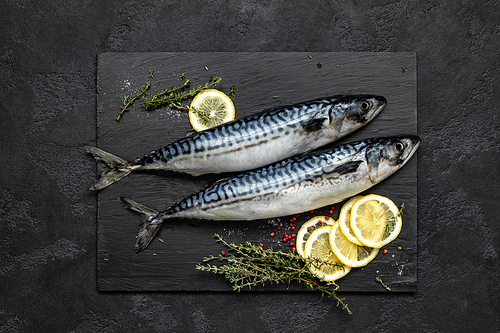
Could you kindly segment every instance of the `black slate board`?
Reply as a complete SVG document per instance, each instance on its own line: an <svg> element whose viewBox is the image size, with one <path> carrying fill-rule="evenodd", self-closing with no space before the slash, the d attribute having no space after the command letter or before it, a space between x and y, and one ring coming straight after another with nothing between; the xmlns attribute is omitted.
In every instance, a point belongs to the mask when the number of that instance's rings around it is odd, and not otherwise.
<svg viewBox="0 0 500 333"><path fill-rule="evenodd" d="M210 76L220 76L224 79L217 88L229 94L231 85L235 86L235 105L237 118L272 107L300 102L337 94L359 94L366 93L384 95L388 100L388 104L378 117L364 128L333 144L380 136L417 134L416 83L416 54L410 53L166 53L105 53L98 56L98 82L97 117L98 147L128 160L132 160L187 135L191 130L187 113L166 107L148 111L136 102L119 122L115 120L124 95L133 96L148 81L152 82L148 95L179 84L179 75L183 74L191 80L192 87L207 82ZM224 248L213 240L213 233L220 233L226 240L238 243L246 241L264 243L265 247L288 250L289 246L281 241L284 231L289 232L289 216L275 219L248 222L168 221L145 252L134 254L135 237L139 227L138 214L123 209L117 197L126 196L154 209L161 210L224 176L218 175L193 176L165 172L161 173L134 173L98 193L98 288L102 291L122 290L127 291L222 291L231 290L230 284L221 276L195 270L195 266L207 255L217 255ZM417 278L417 159L415 155L405 167L389 178L366 192L388 196L398 205L405 204L402 232L396 240L387 246L388 254L381 253L366 267L354 269L338 282L341 291L386 291L373 278L379 276L396 291L415 291ZM312 213L297 214L296 230L313 215L329 214L329 206ZM284 286L274 285L251 290L285 290ZM335 205L332 217L337 218L341 203ZM305 291L303 287L294 285L288 291ZM149 69L154 70L154 78L150 77ZM275 232L280 236L270 237L270 232ZM283 225L282 231L277 231L277 225Z"/></svg>

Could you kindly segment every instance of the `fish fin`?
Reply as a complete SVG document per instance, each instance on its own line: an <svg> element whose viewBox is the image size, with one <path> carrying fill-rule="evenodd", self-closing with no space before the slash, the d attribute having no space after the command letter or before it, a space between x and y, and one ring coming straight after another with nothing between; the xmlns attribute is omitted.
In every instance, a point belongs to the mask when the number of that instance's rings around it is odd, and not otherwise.
<svg viewBox="0 0 500 333"><path fill-rule="evenodd" d="M186 133L185 138L193 136L198 133L198 132L194 130L190 130Z"/></svg>
<svg viewBox="0 0 500 333"><path fill-rule="evenodd" d="M320 113L318 113L315 115L305 123L303 125L303 130L306 132L314 132L324 128L325 124L325 120L327 122L329 121L329 117L327 115Z"/></svg>
<svg viewBox="0 0 500 333"><path fill-rule="evenodd" d="M146 249L149 244L156 234L162 225L161 223L157 224L143 223L138 233L135 245L135 253L139 253Z"/></svg>
<svg viewBox="0 0 500 333"><path fill-rule="evenodd" d="M142 223L136 239L135 250L136 253L142 252L150 243L160 228L163 223L151 224L148 218L154 216L155 216L159 213L154 210L136 202L128 198L120 197L119 199L121 200L125 208L134 211L144 214L147 217L141 220Z"/></svg>
<svg viewBox="0 0 500 333"><path fill-rule="evenodd" d="M361 163L364 163L361 161L351 161L353 162L348 162L333 169L332 172L337 173L341 175L343 175L355 172L358 168Z"/></svg>
<svg viewBox="0 0 500 333"><path fill-rule="evenodd" d="M93 190L100 190L121 179L128 175L132 170L127 161L119 157L106 152L96 147L90 146L85 146L87 153L91 154L98 161L104 164L111 169L102 173L101 176L91 188Z"/></svg>
<svg viewBox="0 0 500 333"><path fill-rule="evenodd" d="M97 160L101 162L110 168L114 168L118 166L124 166L128 164L128 161L125 160L119 157L104 151L96 147L92 146L86 146L85 148L87 152L88 153L92 155Z"/></svg>
<svg viewBox="0 0 500 333"><path fill-rule="evenodd" d="M214 186L221 183L225 182L233 177L225 177L220 179L219 179L214 182L210 184L210 186Z"/></svg>
<svg viewBox="0 0 500 333"><path fill-rule="evenodd" d="M100 177L90 189L93 190L100 190L125 177L132 172L132 169L127 169L115 168L117 169L113 169L103 172Z"/></svg>
<svg viewBox="0 0 500 333"><path fill-rule="evenodd" d="M141 213L147 216L147 217L154 216L155 216L159 213L153 209L150 208L136 202L135 201L125 197L119 197L119 198L122 202L125 208Z"/></svg>

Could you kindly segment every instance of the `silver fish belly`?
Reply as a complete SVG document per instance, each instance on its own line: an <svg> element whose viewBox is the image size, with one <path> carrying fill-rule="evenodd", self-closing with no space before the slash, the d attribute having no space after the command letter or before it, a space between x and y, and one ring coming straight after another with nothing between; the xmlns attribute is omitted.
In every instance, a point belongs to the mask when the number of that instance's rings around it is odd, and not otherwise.
<svg viewBox="0 0 500 333"><path fill-rule="evenodd" d="M136 250L141 251L145 248L160 226L165 220L177 218L193 218L215 220L251 220L269 218L282 216L284 211L288 214L296 214L339 202L365 190L378 183L400 169L411 158L421 141L415 136L404 137L378 138L365 140L343 145L327 151L293 157L265 167L244 173L228 179L219 181L205 189L184 199L161 213L148 213L134 208L134 202L128 199L123 199L129 208L145 213L148 217L141 228L137 241Z"/></svg>
<svg viewBox="0 0 500 333"><path fill-rule="evenodd" d="M357 95L359 96L335 96L278 108L266 111L240 119L232 121L182 139L159 149L131 163L94 147L88 147L87 151L112 169L101 176L101 178L92 189L101 189L124 177L134 170L167 170L188 173L194 175L209 173L236 172L254 169L301 153L307 152L332 142L348 134L365 125L375 117L386 104L386 98L379 96Z"/></svg>

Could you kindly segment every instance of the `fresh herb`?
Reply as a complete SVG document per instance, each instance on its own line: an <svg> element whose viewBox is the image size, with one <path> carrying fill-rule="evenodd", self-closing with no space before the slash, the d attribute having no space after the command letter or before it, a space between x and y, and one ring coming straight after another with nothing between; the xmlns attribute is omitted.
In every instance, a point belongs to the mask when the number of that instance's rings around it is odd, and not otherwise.
<svg viewBox="0 0 500 333"><path fill-rule="evenodd" d="M384 231L387 232L389 232L391 227L395 222L398 218L401 218L404 208L405 208L404 203L402 203L401 207L399 210L398 214L392 218L387 222L386 223Z"/></svg>
<svg viewBox="0 0 500 333"><path fill-rule="evenodd" d="M318 68L321 68L322 66L322 62L319 62L317 65Z"/></svg>
<svg viewBox="0 0 500 333"><path fill-rule="evenodd" d="M307 55L309 59L312 59L312 56L308 54L309 55Z"/></svg>
<svg viewBox="0 0 500 333"><path fill-rule="evenodd" d="M206 71L209 71L208 67L206 66L204 67Z"/></svg>
<svg viewBox="0 0 500 333"><path fill-rule="evenodd" d="M164 105L182 110L189 110L189 108L182 105L182 101L188 98L193 97L198 93L209 88L214 85L218 84L223 79L219 77L210 77L210 80L204 85L198 85L197 88L190 89L188 92L183 90L188 87L190 82L187 78L180 86L171 88L147 98L139 104L145 104L147 108L155 108Z"/></svg>
<svg viewBox="0 0 500 333"><path fill-rule="evenodd" d="M387 285L383 283L382 279L378 276L376 278L375 276L375 281L379 282L385 289L389 291L391 290L390 286Z"/></svg>
<svg viewBox="0 0 500 333"><path fill-rule="evenodd" d="M403 73L408 71L407 67L401 67Z"/></svg>
<svg viewBox="0 0 500 333"><path fill-rule="evenodd" d="M279 95L275 95L277 96L272 96L273 99L275 99L279 98Z"/></svg>
<svg viewBox="0 0 500 333"><path fill-rule="evenodd" d="M342 66L340 65L336 65L337 68L340 68Z"/></svg>
<svg viewBox="0 0 500 333"><path fill-rule="evenodd" d="M144 101L138 104L145 104L147 109L155 108L163 105L167 105L170 107L182 110L188 110L199 113L203 117L209 118L208 114L205 115L198 111L194 110L182 105L182 101L188 98L193 97L198 93L220 83L222 79L221 77L210 77L209 81L203 85L199 85L195 88L186 91L190 84L190 80L185 78L185 73L183 73L178 77L184 82L179 86L172 86L172 88L159 92L154 95L144 99ZM119 120L125 111L128 111L128 107L137 99L144 94L151 86L150 82L146 82L140 93L136 93L134 97L132 98L126 95L123 98L123 104L120 112L116 119ZM149 75L154 79L154 73L152 69L149 69ZM232 96L234 99L234 88L232 85ZM154 86L156 87L161 83L158 83ZM209 69L205 66L207 70Z"/></svg>
<svg viewBox="0 0 500 333"><path fill-rule="evenodd" d="M128 107L138 98L146 92L150 87L150 82L146 82L146 83L142 88L140 93L136 93L134 97L130 98L128 95L124 95L123 100L123 105L121 106L121 110L119 114L116 118L117 122L121 117L125 111L128 111Z"/></svg>
<svg viewBox="0 0 500 333"><path fill-rule="evenodd" d="M164 239L163 241L160 237L159 240L159 241L163 243L164 243Z"/></svg>
<svg viewBox="0 0 500 333"><path fill-rule="evenodd" d="M231 95L230 93L230 98L234 103L234 85L231 85L230 90Z"/></svg>
<svg viewBox="0 0 500 333"><path fill-rule="evenodd" d="M340 306L350 314L352 313L343 299L336 295L335 291L338 289L338 285L333 282L319 280L315 275L311 273L306 265L304 265L302 257L292 252L273 251L272 249L265 249L259 245L254 245L248 241L243 245L237 245L233 243L227 243L220 235L216 234L214 236L217 242L220 242L231 250L236 252L238 256L224 256L222 253L217 256L211 255L202 259L204 263L216 260L220 262L226 261L226 264L219 265L211 264L197 265L196 270L205 271L223 275L233 286L233 290L240 291L244 288L250 288L260 285L264 286L267 283L284 283L290 287L290 283L295 281L309 289L316 289L324 296L334 297L337 301L337 306ZM322 265L324 261L317 259L307 259L308 265Z"/></svg>
<svg viewBox="0 0 500 333"><path fill-rule="evenodd" d="M101 60L97 60L102 64L103 64L105 63Z"/></svg>

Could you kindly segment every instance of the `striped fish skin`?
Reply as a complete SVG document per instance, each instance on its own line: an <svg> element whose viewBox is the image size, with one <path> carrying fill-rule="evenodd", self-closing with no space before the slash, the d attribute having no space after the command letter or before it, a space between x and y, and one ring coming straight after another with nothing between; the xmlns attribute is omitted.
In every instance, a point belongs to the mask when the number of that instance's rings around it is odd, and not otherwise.
<svg viewBox="0 0 500 333"><path fill-rule="evenodd" d="M299 154L307 152L332 142L356 130L370 122L383 108L387 102L384 97L372 95L349 95L324 98L269 110L240 119L232 121L182 139L159 149L131 163L94 147L87 147L87 151L110 168L94 185L92 189L99 190L124 177L134 170L166 170L198 175L209 173L236 172L250 170Z"/></svg>
<svg viewBox="0 0 500 333"><path fill-rule="evenodd" d="M249 171L228 179L219 181L203 190L188 197L164 211L156 214L149 214L140 230L135 249L140 253L147 245L159 227L165 220L177 218L191 218L215 220L251 220L278 217L287 214L295 214L337 203L361 192L380 182L404 166L418 148L421 139L415 136L367 139L343 145L330 150L296 156L259 169Z"/></svg>
<svg viewBox="0 0 500 333"><path fill-rule="evenodd" d="M332 142L367 124L382 110L387 100L381 96L358 95L359 96L335 96L278 108L235 120L179 140L136 161L133 166L138 169L156 169L178 171L196 175L207 173L238 172L257 168L291 156L307 152Z"/></svg>

